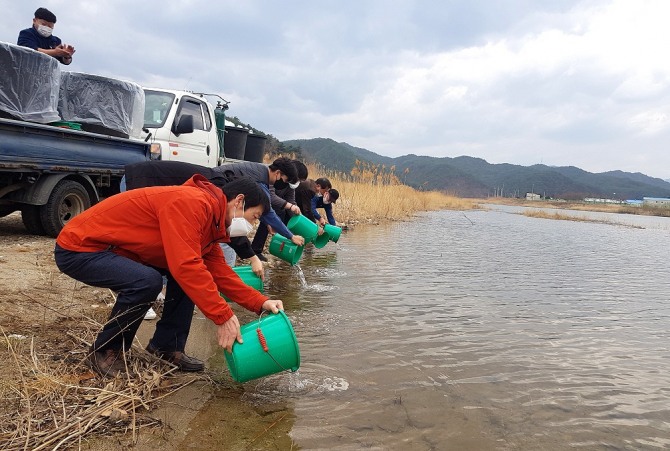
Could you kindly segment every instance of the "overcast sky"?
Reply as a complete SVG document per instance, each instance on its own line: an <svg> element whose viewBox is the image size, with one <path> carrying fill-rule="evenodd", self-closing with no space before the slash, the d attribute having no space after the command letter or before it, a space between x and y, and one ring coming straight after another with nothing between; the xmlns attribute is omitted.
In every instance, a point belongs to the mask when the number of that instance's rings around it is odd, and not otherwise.
<svg viewBox="0 0 670 451"><path fill-rule="evenodd" d="M41 2L0 0L0 41L15 43L19 30L30 26L35 8L45 6L58 16L55 34L77 49L73 64L67 69L129 80L145 86L219 93L231 103L228 113L281 140L324 137L393 157L411 153L438 157L475 156L493 163L573 165L594 173L617 169L670 179L670 63L667 46L670 41L670 0L429 0L286 1L163 0L45 0Z"/></svg>

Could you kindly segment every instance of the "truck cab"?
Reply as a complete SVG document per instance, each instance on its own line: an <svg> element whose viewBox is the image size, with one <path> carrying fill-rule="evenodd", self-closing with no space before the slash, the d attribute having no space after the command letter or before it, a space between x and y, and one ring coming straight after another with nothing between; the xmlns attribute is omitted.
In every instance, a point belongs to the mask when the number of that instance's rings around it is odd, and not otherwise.
<svg viewBox="0 0 670 451"><path fill-rule="evenodd" d="M204 94L199 94L183 91L149 88L144 88L145 96L145 109L143 138L152 144L152 152L155 158L163 160L174 160L212 167L220 165L224 158L221 144L223 140L219 138L219 130L216 123L215 108L206 98ZM227 108L227 103L219 103L218 108Z"/></svg>

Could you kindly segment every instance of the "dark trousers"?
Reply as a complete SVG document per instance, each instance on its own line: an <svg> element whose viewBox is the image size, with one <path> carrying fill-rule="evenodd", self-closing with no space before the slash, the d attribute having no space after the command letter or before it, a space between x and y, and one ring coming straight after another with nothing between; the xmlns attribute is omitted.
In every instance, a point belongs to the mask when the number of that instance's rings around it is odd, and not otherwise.
<svg viewBox="0 0 670 451"><path fill-rule="evenodd" d="M251 247L255 254L262 254L269 233L267 225L264 223L262 221L257 229L253 239L251 243ZM280 211L275 210L275 211L284 224L288 224L288 222L293 215L293 213L287 210L283 209Z"/></svg>
<svg viewBox="0 0 670 451"><path fill-rule="evenodd" d="M163 288L163 274L167 277L166 297L161 318L156 325L156 329L150 344L156 349L167 352L184 350L190 329L194 305L171 275L165 270L160 270L137 262L109 251L93 252L76 252L65 250L56 244L55 253L55 261L60 270L67 275L88 285L110 289L118 293L116 301L112 309L109 319L97 337L93 347L97 351L108 349L129 349L145 314Z"/></svg>

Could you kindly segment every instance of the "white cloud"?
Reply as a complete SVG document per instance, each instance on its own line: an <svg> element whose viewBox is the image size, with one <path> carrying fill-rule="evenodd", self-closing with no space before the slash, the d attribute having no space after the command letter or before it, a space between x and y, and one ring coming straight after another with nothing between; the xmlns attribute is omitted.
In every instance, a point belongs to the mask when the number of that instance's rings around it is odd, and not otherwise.
<svg viewBox="0 0 670 451"><path fill-rule="evenodd" d="M232 102L230 113L281 139L327 137L390 156L411 153L438 156L472 155L497 163L575 165L591 171L622 169L670 178L666 145L670 129L670 66L665 47L670 40L670 2L663 0L571 0L566 2L510 0L503 7L484 0L455 2L402 0L390 5L380 0L366 2L290 0L282 3L189 0L182 2L111 0L97 2L53 0L48 5L59 17L55 33L78 48L71 69L127 79L146 85L217 92ZM29 26L34 6L1 0L0 39L13 42L20 29Z"/></svg>

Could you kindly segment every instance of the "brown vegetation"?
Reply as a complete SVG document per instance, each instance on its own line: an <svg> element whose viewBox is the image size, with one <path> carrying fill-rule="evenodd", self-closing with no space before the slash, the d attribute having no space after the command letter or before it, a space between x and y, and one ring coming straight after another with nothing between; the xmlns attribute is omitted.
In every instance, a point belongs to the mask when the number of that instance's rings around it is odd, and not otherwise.
<svg viewBox="0 0 670 451"><path fill-rule="evenodd" d="M572 221L583 222L588 222L604 224L619 225L634 228L642 228L644 227L613 221L614 220L592 218L581 216L568 215L563 213L557 212L550 213L544 210L539 210L529 209L522 212L521 214L528 217L547 219Z"/></svg>
<svg viewBox="0 0 670 451"><path fill-rule="evenodd" d="M348 173L329 171L314 165L308 165L310 177L314 179L323 176L328 177L332 184L340 193L340 198L336 203L335 216L339 222L346 224L367 223L375 223L381 221L390 221L407 219L422 211L430 211L447 209L456 210L467 210L480 208L475 200L459 198L435 191L421 191L402 184L400 180L395 174L395 166L387 168L382 165L373 165L368 163L357 161L356 166Z"/></svg>
<svg viewBox="0 0 670 451"><path fill-rule="evenodd" d="M526 207L545 208L549 208L584 211L590 211L621 214L630 214L652 216L670 217L670 208L643 206L634 206L622 204L589 203L585 202L570 202L546 200L538 201L530 201L523 199L492 197L493 198L480 199L479 202L484 203L522 206Z"/></svg>

